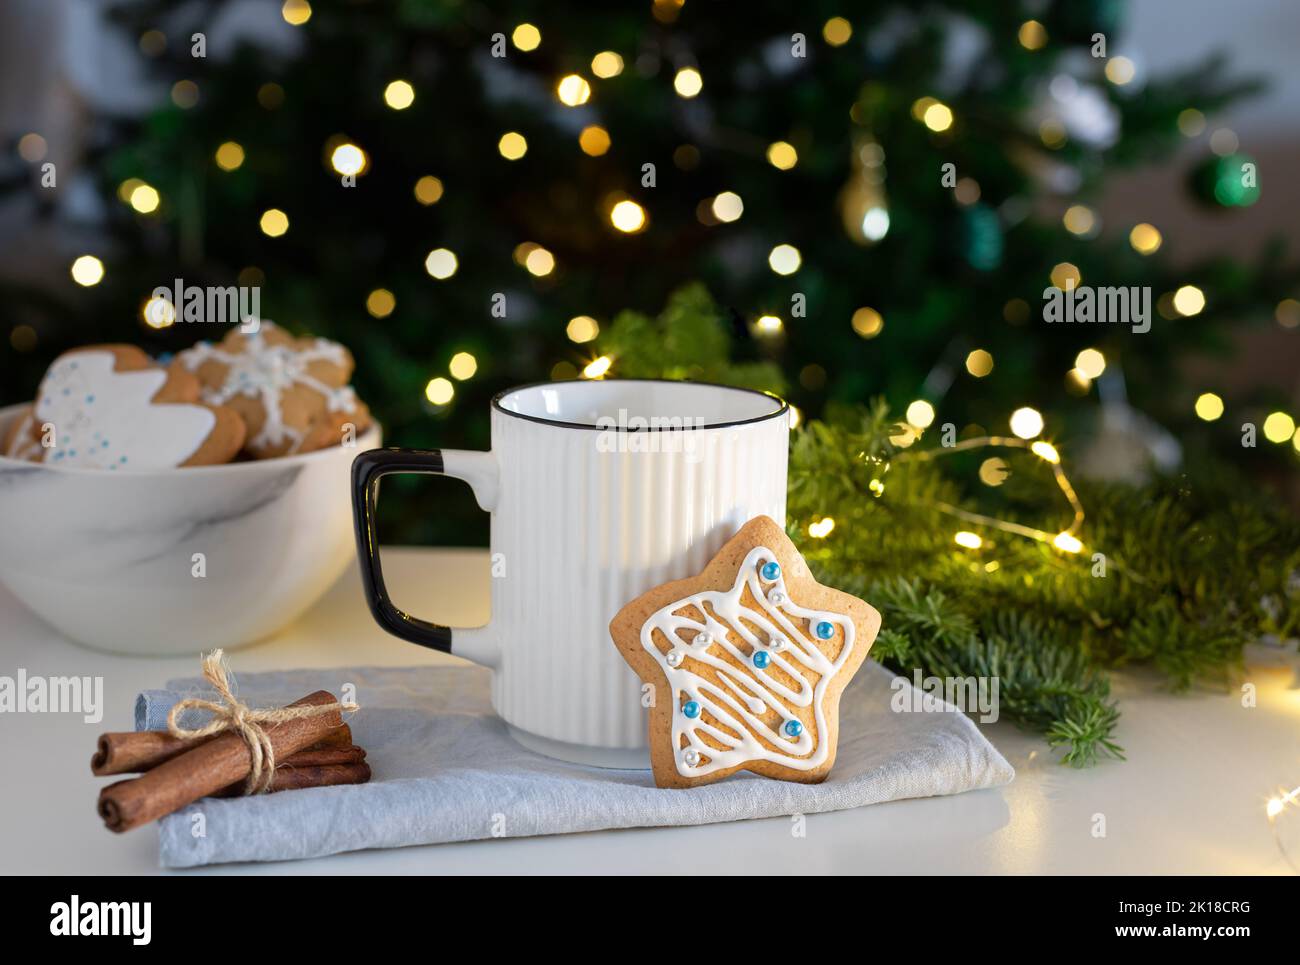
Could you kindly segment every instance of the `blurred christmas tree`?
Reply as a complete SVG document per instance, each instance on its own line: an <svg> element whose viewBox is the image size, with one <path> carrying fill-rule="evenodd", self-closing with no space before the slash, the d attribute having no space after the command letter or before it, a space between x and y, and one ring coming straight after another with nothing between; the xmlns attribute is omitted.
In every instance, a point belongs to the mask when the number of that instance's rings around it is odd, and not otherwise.
<svg viewBox="0 0 1300 965"><path fill-rule="evenodd" d="M96 117L91 161L107 206L103 281L52 302L5 291L10 313L34 335L6 346L5 402L30 398L48 360L73 344L119 340L171 352L214 332L141 313L150 291L170 284L259 286L266 317L347 343L358 359L356 384L396 444L486 447L486 399L517 381L581 377L600 332L622 308L657 312L671 289L701 279L724 306L742 359L778 362L794 402L807 413L880 394L909 414L1004 432L1011 411L1027 404L1045 412L1054 438L1078 438L1099 410L1094 379L1122 370L1131 404L1169 427L1188 422L1200 387L1178 388L1176 362L1184 353L1221 345L1227 323L1267 317L1295 280L1272 250L1254 267L1218 261L1173 272L1162 260L1160 231L1140 212L1103 233L1092 202L1106 173L1168 155L1215 110L1250 90L1212 62L1175 78L1134 80L1132 63L1112 55L1122 12L1118 0L1018 3L983 0L926 3L754 2L739 6L660 0L624 5L396 0L283 3L279 37L245 31L236 49L208 53L207 40L230 31L223 2L116 4L113 15L158 83L158 108L143 118ZM1083 284L1151 287L1157 317L1143 336L1122 325L1045 325L1043 288ZM486 524L460 489L435 521L399 482L385 505L390 540L478 541ZM1247 158L1206 154L1190 183L1226 212L1259 196L1238 175ZM693 377L689 346L673 346L681 376Z"/></svg>

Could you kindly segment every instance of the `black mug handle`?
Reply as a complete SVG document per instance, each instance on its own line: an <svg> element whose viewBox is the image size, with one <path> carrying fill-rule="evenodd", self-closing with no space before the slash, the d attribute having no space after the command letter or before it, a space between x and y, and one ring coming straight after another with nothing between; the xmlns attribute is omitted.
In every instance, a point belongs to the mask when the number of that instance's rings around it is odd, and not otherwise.
<svg viewBox="0 0 1300 965"><path fill-rule="evenodd" d="M383 579L376 516L379 483L383 476L400 473L446 474L442 449L425 450L385 448L366 451L356 457L352 466L352 497L355 531L363 588L370 611L381 627L400 638L439 651L451 653L453 629L412 616L393 605Z"/></svg>

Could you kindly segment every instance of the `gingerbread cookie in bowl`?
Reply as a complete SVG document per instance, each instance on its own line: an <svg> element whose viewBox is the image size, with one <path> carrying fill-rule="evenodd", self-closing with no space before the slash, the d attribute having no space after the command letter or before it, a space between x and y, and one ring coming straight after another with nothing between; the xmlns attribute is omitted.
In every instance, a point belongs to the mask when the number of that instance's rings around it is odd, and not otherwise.
<svg viewBox="0 0 1300 965"><path fill-rule="evenodd" d="M243 421L233 410L201 401L198 379L190 373L173 371L157 365L144 351L130 345L91 345L69 351L56 358L42 378L34 405L12 423L4 448L5 455L65 467L133 471L226 463L239 451L246 435Z"/></svg>
<svg viewBox="0 0 1300 965"><path fill-rule="evenodd" d="M657 586L623 607L609 625L614 642L633 670L655 689L648 725L654 779L660 787L685 788L717 781L741 770L796 782L816 783L824 780L835 762L840 694L864 661L880 627L880 614L864 601L816 582L792 542L774 520L760 515L744 525L697 576Z"/></svg>
<svg viewBox="0 0 1300 965"><path fill-rule="evenodd" d="M348 384L355 363L349 351L343 345L318 337L295 337L271 321L261 320L256 331L231 330L219 343L202 342L178 354L172 367L195 374L202 385L202 398L211 403L229 406L241 415L249 430L244 450L257 459L309 452L341 442L344 426L351 424L359 434L370 424L369 410Z"/></svg>

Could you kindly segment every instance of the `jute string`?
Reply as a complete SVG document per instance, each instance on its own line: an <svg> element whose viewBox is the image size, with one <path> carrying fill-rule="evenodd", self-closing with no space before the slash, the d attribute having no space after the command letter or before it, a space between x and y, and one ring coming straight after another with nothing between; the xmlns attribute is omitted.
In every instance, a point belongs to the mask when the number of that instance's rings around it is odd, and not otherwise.
<svg viewBox="0 0 1300 965"><path fill-rule="evenodd" d="M276 763L271 741L264 726L331 713L335 711L350 712L360 708L355 702L347 701L317 705L268 709L254 709L240 702L232 691L222 649L218 649L202 658L203 675L221 697L222 703L195 698L185 698L170 708L167 719L167 730L174 737L184 739L201 738L229 731L239 734L250 750L251 766L244 790L245 795L262 793L269 789L274 778ZM206 710L214 716L204 727L192 729L182 728L177 721L181 713L189 709Z"/></svg>

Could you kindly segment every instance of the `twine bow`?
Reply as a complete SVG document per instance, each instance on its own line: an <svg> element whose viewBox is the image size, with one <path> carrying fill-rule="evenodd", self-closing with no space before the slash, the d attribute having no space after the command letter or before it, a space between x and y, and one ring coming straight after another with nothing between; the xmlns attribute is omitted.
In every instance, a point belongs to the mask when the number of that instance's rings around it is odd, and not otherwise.
<svg viewBox="0 0 1300 965"><path fill-rule="evenodd" d="M231 689L223 650L218 649L204 657L202 663L203 675L220 696L222 703L195 698L185 698L170 708L167 719L167 730L173 737L184 739L204 738L230 730L240 735L249 748L251 764L244 790L245 795L263 793L271 786L276 768L274 750L264 724L276 724L338 711L351 712L360 708L354 701L344 701L317 705L268 709L254 709L240 702ZM190 729L179 726L178 719L182 712L189 709L206 710L214 716L204 727Z"/></svg>

